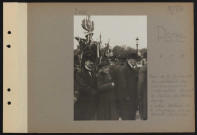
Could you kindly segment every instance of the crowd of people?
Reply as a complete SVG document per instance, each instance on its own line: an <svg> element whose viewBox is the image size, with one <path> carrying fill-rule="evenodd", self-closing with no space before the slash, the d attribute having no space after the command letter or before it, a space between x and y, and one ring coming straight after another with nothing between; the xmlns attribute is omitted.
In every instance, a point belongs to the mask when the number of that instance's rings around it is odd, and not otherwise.
<svg viewBox="0 0 197 135"><path fill-rule="evenodd" d="M114 60L109 59L108 57L104 58L105 57L101 58L99 64L97 64L97 71L95 68L95 61L91 54L91 53L85 55L84 60L84 67L79 68L75 65L74 78L74 90L75 94L74 101L75 99L74 108L74 120L136 120L136 112L139 111L141 120L147 120L147 53L143 54L140 60L137 59L137 53L131 53L125 56L121 56ZM139 62L143 64L139 66Z"/></svg>

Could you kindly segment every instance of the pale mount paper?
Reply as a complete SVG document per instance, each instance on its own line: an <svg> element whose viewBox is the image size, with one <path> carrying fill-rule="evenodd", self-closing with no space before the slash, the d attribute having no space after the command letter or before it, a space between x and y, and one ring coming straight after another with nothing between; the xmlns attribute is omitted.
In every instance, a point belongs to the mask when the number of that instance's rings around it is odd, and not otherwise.
<svg viewBox="0 0 197 135"><path fill-rule="evenodd" d="M27 101L28 103L27 96L27 3L3 3L3 40L3 132L28 132L27 125ZM10 33L12 34L8 34L8 30Z"/></svg>
<svg viewBox="0 0 197 135"><path fill-rule="evenodd" d="M56 132L64 133L65 132L163 132L194 132L195 128L194 93L194 44L193 3L183 3L83 3L4 3L4 29L3 34L4 44L4 79L3 102L3 132L27 132L31 133ZM86 15L143 15L147 16L147 37L148 59L148 121L81 121L77 122L73 120L73 33L74 15ZM9 43L11 48L6 48ZM6 90L10 88L10 93ZM7 33L11 30L11 34ZM10 101L10 105L6 104Z"/></svg>

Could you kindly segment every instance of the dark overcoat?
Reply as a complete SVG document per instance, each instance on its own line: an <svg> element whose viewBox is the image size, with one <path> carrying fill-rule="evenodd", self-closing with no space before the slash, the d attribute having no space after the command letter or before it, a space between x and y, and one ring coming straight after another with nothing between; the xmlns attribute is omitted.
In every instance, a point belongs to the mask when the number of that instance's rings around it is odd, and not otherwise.
<svg viewBox="0 0 197 135"><path fill-rule="evenodd" d="M96 99L96 77L95 72L91 72L91 76L89 72L86 68L81 68L83 69L79 69L76 75L76 79L78 86L79 92L79 96L77 101L75 105L75 111L74 109L75 115L75 120L91 120L95 118L96 106L95 107L96 103L95 101Z"/></svg>
<svg viewBox="0 0 197 135"><path fill-rule="evenodd" d="M142 66L139 71L138 87L138 94L140 98L139 101L140 99L139 104L140 102L139 106L139 110L141 118L145 120L147 119L147 64L146 64Z"/></svg>
<svg viewBox="0 0 197 135"><path fill-rule="evenodd" d="M97 107L97 119L100 120L118 120L118 113L116 103L115 93L115 89L113 85L112 84L112 78L110 74L109 73L99 72L97 79L98 96Z"/></svg>
<svg viewBox="0 0 197 135"><path fill-rule="evenodd" d="M74 96L77 100L78 98L78 87L76 79L76 74L78 70L78 68L74 67Z"/></svg>
<svg viewBox="0 0 197 135"><path fill-rule="evenodd" d="M110 73L112 77L112 79L115 84L115 92L116 98L118 93L117 92L119 84L119 72L121 67L124 66L125 62L116 62L110 69Z"/></svg>
<svg viewBox="0 0 197 135"><path fill-rule="evenodd" d="M138 97L137 93L138 85L138 70L136 69L131 68L128 63L124 63L126 64L120 68L119 75L119 83L117 92L118 106L119 111L120 115L121 116L123 120L134 120L135 118L136 113L138 104Z"/></svg>

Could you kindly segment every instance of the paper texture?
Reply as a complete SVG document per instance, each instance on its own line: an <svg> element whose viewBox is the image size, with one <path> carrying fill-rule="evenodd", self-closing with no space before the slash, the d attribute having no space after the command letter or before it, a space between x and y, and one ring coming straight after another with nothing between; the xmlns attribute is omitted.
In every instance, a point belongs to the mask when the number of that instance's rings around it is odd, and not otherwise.
<svg viewBox="0 0 197 135"><path fill-rule="evenodd" d="M84 133L95 132L105 133L112 132L194 132L195 128L194 88L194 26L193 3L183 3L29 3L26 5L17 6L17 3L4 3L4 67L3 118L3 126L4 132L12 132L49 133L80 132ZM106 15L110 16L114 15L125 16L140 15L147 16L147 38L148 60L148 120L142 121L74 121L73 111L74 111L73 91L74 87L73 69L74 21L74 15L97 15L102 16ZM13 33L11 35L7 34L9 30ZM11 88L11 92L7 92L7 88ZM11 49L5 46L11 44ZM11 100L11 105L6 104ZM15 12L8 12L12 9ZM106 24L105 19L102 24Z"/></svg>
<svg viewBox="0 0 197 135"><path fill-rule="evenodd" d="M194 131L194 59L193 50L194 46L193 15L193 3L112 3L99 3L95 4L91 3L57 3L30 3L28 6L28 131L31 132L190 132ZM74 15L147 15L148 71L148 121L81 121L79 122L73 121L73 43ZM175 78L177 82L173 82Z"/></svg>
<svg viewBox="0 0 197 135"><path fill-rule="evenodd" d="M4 42L3 43L4 47L3 52L3 57L4 61L3 66L3 74L4 72L3 81L3 132L27 132L27 4L25 3L17 4L19 3L3 3L4 16L3 21L4 21L3 26L4 29L3 34L3 38ZM9 30L12 34L7 34Z"/></svg>
<svg viewBox="0 0 197 135"><path fill-rule="evenodd" d="M19 3L17 4L18 8L18 48L19 46L18 53L18 60L19 58L18 64L19 68L18 70L19 76L18 80L19 86L19 94L18 92L19 100L19 109L18 107L19 114L18 118L19 124L19 130L18 132L26 133L28 131L27 126L28 126L27 119L28 121L27 110L28 106L27 105L28 102L27 91L28 93L27 88L28 83L27 80L27 3Z"/></svg>
<svg viewBox="0 0 197 135"><path fill-rule="evenodd" d="M17 42L17 3L16 3L9 5L6 3L4 3L4 19L3 17L4 25L4 32L3 30L4 36L4 55L4 64L3 70L4 74L4 78L3 85L4 83L3 100L3 131L6 132L14 132L18 131L18 82L18 60L17 56L18 52L18 48L14 45L18 43ZM11 92L6 91L9 87L11 90ZM11 48L8 48L7 45L11 45ZM10 54L14 55L12 56L14 57L9 57ZM9 13L10 9L15 12L10 12ZM8 34L8 31L11 31L11 34ZM8 102L11 102L11 105L8 105Z"/></svg>

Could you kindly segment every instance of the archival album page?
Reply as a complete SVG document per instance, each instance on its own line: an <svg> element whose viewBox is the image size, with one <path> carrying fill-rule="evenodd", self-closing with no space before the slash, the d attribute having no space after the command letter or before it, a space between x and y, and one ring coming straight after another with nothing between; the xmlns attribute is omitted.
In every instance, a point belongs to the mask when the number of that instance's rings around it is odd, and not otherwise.
<svg viewBox="0 0 197 135"><path fill-rule="evenodd" d="M54 133L55 132L62 133L67 132L84 133L97 132L95 133L146 132L195 132L194 61L194 12L193 3L186 2L182 3L161 3L15 3L17 6L18 20L22 17L24 21L16 21L19 27L17 44L21 43L21 46L17 46L15 57L22 64L14 65L20 69L12 72L18 72L17 76L21 81L15 79L16 83L15 87L21 88L23 92L17 89L19 94L14 95L19 104L7 104L11 91L7 94L7 88L10 85L5 85L4 112L4 132ZM4 59L12 61L9 55L9 51L15 48L12 46L9 50L5 43ZM16 112L12 120L5 116L8 111ZM13 35L6 35L8 28L5 31L5 39ZM10 75L8 69L5 75ZM22 36L27 42L22 41ZM21 4L26 4L26 7L20 5ZM10 129L14 126L15 131ZM11 127L7 125L12 122ZM3 4L8 6L10 3ZM26 12L26 21L24 18ZM10 110L13 105L14 109Z"/></svg>

